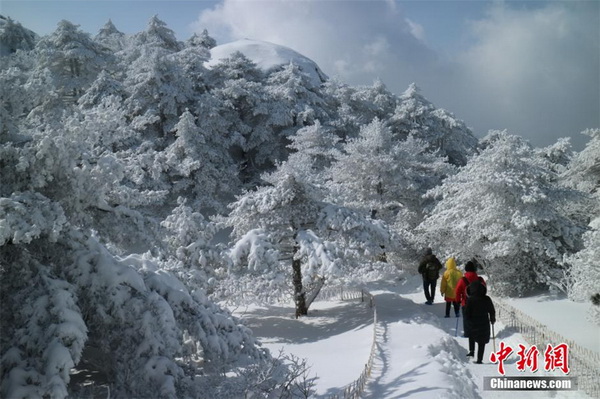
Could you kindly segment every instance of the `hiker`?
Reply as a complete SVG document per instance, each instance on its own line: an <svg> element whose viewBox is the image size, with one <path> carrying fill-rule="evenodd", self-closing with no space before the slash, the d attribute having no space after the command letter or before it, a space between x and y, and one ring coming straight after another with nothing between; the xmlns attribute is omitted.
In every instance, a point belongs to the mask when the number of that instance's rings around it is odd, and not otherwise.
<svg viewBox="0 0 600 399"><path fill-rule="evenodd" d="M445 318L450 318L450 310L453 305L456 316L459 317L460 311L460 303L456 297L455 290L456 286L463 275L461 271L456 268L456 261L454 257L450 257L446 262L446 271L442 274L441 283L440 291L446 302Z"/></svg>
<svg viewBox="0 0 600 399"><path fill-rule="evenodd" d="M485 282L483 278L477 275L476 270L476 266L472 261L468 261L465 266L465 271L464 275L458 282L456 286L455 292L455 296L456 300L460 302L462 310L463 316L463 336L468 338L468 327L465 319L464 318L464 307L466 306L467 296L467 287L474 281L478 280L485 285Z"/></svg>
<svg viewBox="0 0 600 399"><path fill-rule="evenodd" d="M477 359L475 363L480 364L482 363L485 346L490 341L490 323L495 324L495 309L492 301L490 297L486 295L487 291L486 285L479 280L475 280L469 286L469 295L467 299L464 314L464 318L468 326L469 351L466 356L474 357L475 342L478 346Z"/></svg>
<svg viewBox="0 0 600 399"><path fill-rule="evenodd" d="M433 255L431 248L425 248L425 254L420 263L417 271L422 275L424 292L426 299L426 304L431 305L433 304L435 295L437 279L439 278L439 271L443 267L441 263L435 255Z"/></svg>

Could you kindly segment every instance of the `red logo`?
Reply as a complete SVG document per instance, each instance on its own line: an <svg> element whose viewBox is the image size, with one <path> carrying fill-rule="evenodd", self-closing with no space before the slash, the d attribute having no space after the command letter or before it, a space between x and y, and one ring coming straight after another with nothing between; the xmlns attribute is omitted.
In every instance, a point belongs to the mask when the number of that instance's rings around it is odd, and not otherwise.
<svg viewBox="0 0 600 399"><path fill-rule="evenodd" d="M544 370L547 371L561 370L564 374L570 373L568 358L569 347L564 342L555 346L548 344L544 352ZM538 371L538 360L540 352L535 344L528 348L524 345L518 344L519 349L516 353L519 358L516 363L517 370L522 371L528 369L532 372ZM489 358L492 363L498 363L498 374L505 375L504 361L513 353L513 348L507 345L502 341L500 345L499 351L491 353Z"/></svg>

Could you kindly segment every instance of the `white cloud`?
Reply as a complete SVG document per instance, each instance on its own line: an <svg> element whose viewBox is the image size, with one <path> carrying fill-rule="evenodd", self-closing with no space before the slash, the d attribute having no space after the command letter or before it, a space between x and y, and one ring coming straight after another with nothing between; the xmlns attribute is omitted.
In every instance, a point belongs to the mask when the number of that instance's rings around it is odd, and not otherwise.
<svg viewBox="0 0 600 399"><path fill-rule="evenodd" d="M407 23L393 1L320 1L316 0L296 1L276 0L264 1L245 1L225 0L216 7L201 14L195 25L196 31L205 28L220 42L244 38L263 40L290 47L314 60L329 76L337 76L350 84L370 84L378 77L392 77L391 72L408 76L403 69L413 69L412 63L432 56L432 52L419 42L412 33L417 28ZM403 90L411 81L405 80Z"/></svg>
<svg viewBox="0 0 600 399"><path fill-rule="evenodd" d="M411 34L416 38L424 42L425 42L425 31L422 25L419 24L413 21L408 18L405 18L406 22L408 25L410 29Z"/></svg>
<svg viewBox="0 0 600 399"><path fill-rule="evenodd" d="M600 125L600 61L600 28L598 24L598 4L552 3L544 7L533 10L514 9L501 5L494 6L486 18L473 23L473 33L477 39L476 43L457 58L460 71L459 84L472 87L471 93L463 92L464 106L472 107L476 103L487 105L477 107L477 115L473 114L470 122L489 128L509 128L512 132L530 138L534 144L545 145L555 141L558 137L574 136L575 141L581 142L579 132L587 127L596 127Z"/></svg>
<svg viewBox="0 0 600 399"><path fill-rule="evenodd" d="M471 44L451 60L442 58L426 45L425 38L434 41L419 20L403 14L402 4L391 1L355 1L279 0L257 1L224 0L215 7L202 13L195 25L196 30L207 28L219 43L242 38L264 40L290 47L314 60L328 75L352 84L370 84L378 77L394 92L401 93L413 81L422 87L425 96L438 105L452 111L480 134L485 134L488 129L505 129L530 139L536 145L548 145L558 137L571 135L578 141L579 131L587 127L599 127L600 87L599 79L600 27L599 2L537 2L528 7L513 8L503 3L491 5L489 12L470 25ZM449 22L441 19L440 24Z"/></svg>

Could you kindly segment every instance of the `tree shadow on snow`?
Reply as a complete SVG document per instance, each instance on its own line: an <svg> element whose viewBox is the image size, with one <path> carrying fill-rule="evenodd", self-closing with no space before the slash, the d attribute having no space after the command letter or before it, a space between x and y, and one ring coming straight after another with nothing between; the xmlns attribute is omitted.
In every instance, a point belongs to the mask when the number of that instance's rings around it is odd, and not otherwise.
<svg viewBox="0 0 600 399"><path fill-rule="evenodd" d="M396 377L390 382L382 385L379 378L369 384L369 397L378 398L387 398L391 399L400 398L406 398L421 392L445 390L448 388L442 387L437 387L433 386L421 387L409 390L405 392L398 393L398 388L405 384L417 381L419 376L426 374L421 369L429 364L427 363L422 363L414 368Z"/></svg>
<svg viewBox="0 0 600 399"><path fill-rule="evenodd" d="M498 331L496 331L496 336L495 334L496 339L505 339L510 337L513 335L518 333L518 331L516 327L510 327L506 326L504 327Z"/></svg>
<svg viewBox="0 0 600 399"><path fill-rule="evenodd" d="M294 310L292 306L270 306L253 310L246 313L241 317L247 327L251 329L256 337L266 341L274 340L280 343L304 343L315 342L353 330L372 326L373 320L373 313L367 302L362 302L358 300L346 300L348 301L328 302L328 307L322 308L318 307L319 302L314 303L308 315L298 319L294 318Z"/></svg>

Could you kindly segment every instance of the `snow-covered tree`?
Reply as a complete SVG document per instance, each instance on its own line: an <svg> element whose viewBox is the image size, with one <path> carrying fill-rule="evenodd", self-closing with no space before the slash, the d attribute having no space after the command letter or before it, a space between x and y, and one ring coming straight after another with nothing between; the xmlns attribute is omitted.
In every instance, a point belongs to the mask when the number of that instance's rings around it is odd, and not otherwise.
<svg viewBox="0 0 600 399"><path fill-rule="evenodd" d="M569 186L590 194L600 200L600 129L587 129L581 133L591 137L585 148L580 152L575 154L568 165L562 176L565 183ZM596 215L600 214L600 205L594 213Z"/></svg>
<svg viewBox="0 0 600 399"><path fill-rule="evenodd" d="M567 257L567 262L572 265L570 276L572 284L569 288L569 297L574 300L581 301L591 300L593 304L590 310L590 316L596 323L600 324L600 273L600 232L600 129L589 129L581 133L590 136L590 140L582 151L574 155L561 177L565 185L578 189L590 195L588 203L584 206L575 207L581 218L590 221L589 226L590 230L583 235L584 248L580 251Z"/></svg>
<svg viewBox="0 0 600 399"><path fill-rule="evenodd" d="M8 137L18 135L19 125L25 115L31 111L37 103L31 98L30 93L26 85L29 79L30 72L35 66L35 58L31 51L27 52L20 51L16 53L0 57L0 134L5 135Z"/></svg>
<svg viewBox="0 0 600 399"><path fill-rule="evenodd" d="M134 35L131 39L130 49L132 53L138 56L143 56L143 52L137 52L136 49L150 47L158 50L163 55L177 52L183 48L183 43L177 41L175 34L172 30L168 28L165 22L159 19L157 15L154 15L149 21L145 30Z"/></svg>
<svg viewBox="0 0 600 399"><path fill-rule="evenodd" d="M82 32L77 26L63 19L58 25L56 30L51 34L42 38L36 46L39 56L37 69L41 70L48 69L52 77L54 88L62 95L78 96L89 87L105 64L110 61L110 53L103 47L94 42L87 33Z"/></svg>
<svg viewBox="0 0 600 399"><path fill-rule="evenodd" d="M535 149L535 153L545 161L550 169L558 174L563 173L571 160L573 155L572 148L570 141L570 138L561 138L555 143L549 146L543 148Z"/></svg>
<svg viewBox="0 0 600 399"><path fill-rule="evenodd" d="M290 127L295 128L313 124L316 119L326 116L323 110L323 99L319 96L318 92L311 82L309 76L300 69L297 65L290 63L282 68L269 74L265 83L265 87L266 95L269 96L270 102L268 106L271 110L269 123L276 127ZM284 136L288 135L284 129Z"/></svg>
<svg viewBox="0 0 600 399"><path fill-rule="evenodd" d="M514 295L520 295L531 291L540 284L565 290L568 284L568 271L562 256L580 249L580 238L583 228L565 216L564 207L567 202L579 200L576 192L557 186L555 174L535 155L529 144L519 137L510 135L505 132L497 132L493 141L455 175L449 177L439 186L430 191L429 195L439 200L432 211L418 228L424 235L423 243L438 248L444 253L458 254L467 259L474 256L485 261L488 275L496 292Z"/></svg>
<svg viewBox="0 0 600 399"><path fill-rule="evenodd" d="M172 58L162 54L151 47L145 47L140 50L142 55L129 66L124 84L129 96L124 103L133 119L132 123L135 128L150 136L163 136L173 129L180 115L190 103L193 97L191 84L183 72L180 65Z"/></svg>
<svg viewBox="0 0 600 399"><path fill-rule="evenodd" d="M109 19L105 25L100 29L98 33L94 38L96 42L110 49L111 51L116 52L121 51L126 45L126 39L125 34L117 29L110 19Z"/></svg>
<svg viewBox="0 0 600 399"><path fill-rule="evenodd" d="M273 123L269 122L271 115L268 98L265 94L264 83L264 74L257 68L256 64L239 52L235 52L230 57L222 60L212 68L213 82L215 86L210 92L219 108L210 112L217 113L222 125L228 125L226 134L230 137L231 150L235 160L240 163L240 176L243 182L251 186L258 184L260 173L273 167L273 159L281 155L282 140L275 133Z"/></svg>
<svg viewBox="0 0 600 399"><path fill-rule="evenodd" d="M331 179L329 187L331 201L363 211L392 225L396 216L401 212L406 227L415 225L420 219L424 202L421 196L428 190L440 183L443 177L452 172L452 168L443 158L428 152L427 144L423 141L410 136L402 142L395 138L390 128L378 118L369 124L362 127L357 138L349 140L343 147L343 151L338 154L328 173Z"/></svg>
<svg viewBox="0 0 600 399"><path fill-rule="evenodd" d="M4 176L0 190L0 302L0 322L2 329L0 336L0 392L3 397L57 397L78 396L70 382L72 368L81 366L104 375L114 395L125 397L231 397L233 392L252 392L253 385L268 384L271 391L283 389L281 377L287 378L285 368L258 347L249 330L208 299L190 271L186 271L176 259L160 260L149 254L118 257L113 251L121 249L131 252L135 247L112 239L98 219L116 214L128 215L112 227L117 230L131 224L137 234L144 233L144 226L134 224L148 218L131 207L109 204L111 191L118 191L123 178L123 169L114 155L96 151L103 141L82 131L74 119L68 119L63 132L32 132L26 142L1 142L0 147L0 175ZM186 246L189 235L179 230L179 240L172 241L173 245ZM182 227L178 216L166 220L165 228ZM189 252L182 257L184 262L192 261L194 255L200 253L187 245ZM111 241L111 251L99 241ZM185 217L186 209L173 213ZM275 370L272 375L264 375L269 370ZM247 390L236 385L244 383ZM196 228L207 228L200 223Z"/></svg>
<svg viewBox="0 0 600 399"><path fill-rule="evenodd" d="M90 109L94 107L102 107L102 100L109 97L115 97L116 100L124 100L127 94L123 85L119 80L112 76L106 71L102 71L86 92L79 98L77 103L80 107Z"/></svg>
<svg viewBox="0 0 600 399"><path fill-rule="evenodd" d="M216 40L209 35L208 31L205 28L200 34L194 33L190 39L186 43L188 47L201 47L207 50L214 48L217 44Z"/></svg>
<svg viewBox="0 0 600 399"><path fill-rule="evenodd" d="M284 163L275 173L265 177L272 185L258 188L241 196L231 206L231 212L224 222L232 228L232 234L236 243L232 249L232 274L253 273L254 290L258 292L265 291L275 297L283 295L289 288L290 276L293 289L297 317L307 314L310 303L306 286L315 285L320 278L337 276L343 264L342 259L346 253L366 253L374 257L381 252L378 244L385 243L387 229L379 223L347 209L322 202L319 198L319 191L296 178Z"/></svg>
<svg viewBox="0 0 600 399"><path fill-rule="evenodd" d="M340 138L333 133L333 129L322 125L320 121L316 120L314 124L298 129L295 134L289 137L291 142L287 147L293 151L289 155L287 161L288 166L294 170L294 174L300 176L301 179L315 186L322 186L328 178L329 167L330 167L335 158L339 156L339 150L338 145Z"/></svg>
<svg viewBox="0 0 600 399"><path fill-rule="evenodd" d="M589 312L590 317L596 324L600 325L600 230L600 217L597 217L590 225L590 230L583 235L584 248L580 251L567 257L566 261L571 265L570 276L572 285L568 289L569 298L576 301L590 301L592 305Z"/></svg>
<svg viewBox="0 0 600 399"><path fill-rule="evenodd" d="M227 199L232 197L237 186L237 168L228 152L228 148L215 137L203 131L196 125L195 117L186 109L175 128L176 140L159 154L156 162L162 166L167 176L165 177L172 186L172 195L184 195L193 201L195 207L222 211L221 204Z"/></svg>
<svg viewBox="0 0 600 399"><path fill-rule="evenodd" d="M35 33L23 27L20 23L13 20L9 17L0 16L0 56L5 56L17 52L18 50L29 51L35 47L36 42L39 38Z"/></svg>
<svg viewBox="0 0 600 399"><path fill-rule="evenodd" d="M427 142L432 151L439 150L443 156L447 156L451 163L459 165L465 165L469 157L474 154L477 144L477 140L465 123L446 110L437 108L422 95L417 85L413 83L399 98L399 103L390 120L392 130L402 138L412 135Z"/></svg>
<svg viewBox="0 0 600 399"><path fill-rule="evenodd" d="M219 397L211 394L224 379L221 373L251 362L258 364L268 359L268 353L259 349L249 330L208 300L201 291L188 289L158 261L148 256L115 257L95 239L71 228L56 203L39 195L23 194L1 199L0 218L3 222L2 239L0 243L2 318L3 333L0 339L1 388L2 397L67 397L71 369L82 362L90 369L105 375L115 395L127 397Z"/></svg>
<svg viewBox="0 0 600 399"><path fill-rule="evenodd" d="M328 123L335 128L336 133L345 141L350 138L354 138L358 136L361 127L369 123L374 119L377 118L385 122L392 116L399 99L389 91L381 80L377 79L372 86L366 86L354 87L334 79L330 79L324 83L322 90L328 106L327 109L331 119Z"/></svg>

